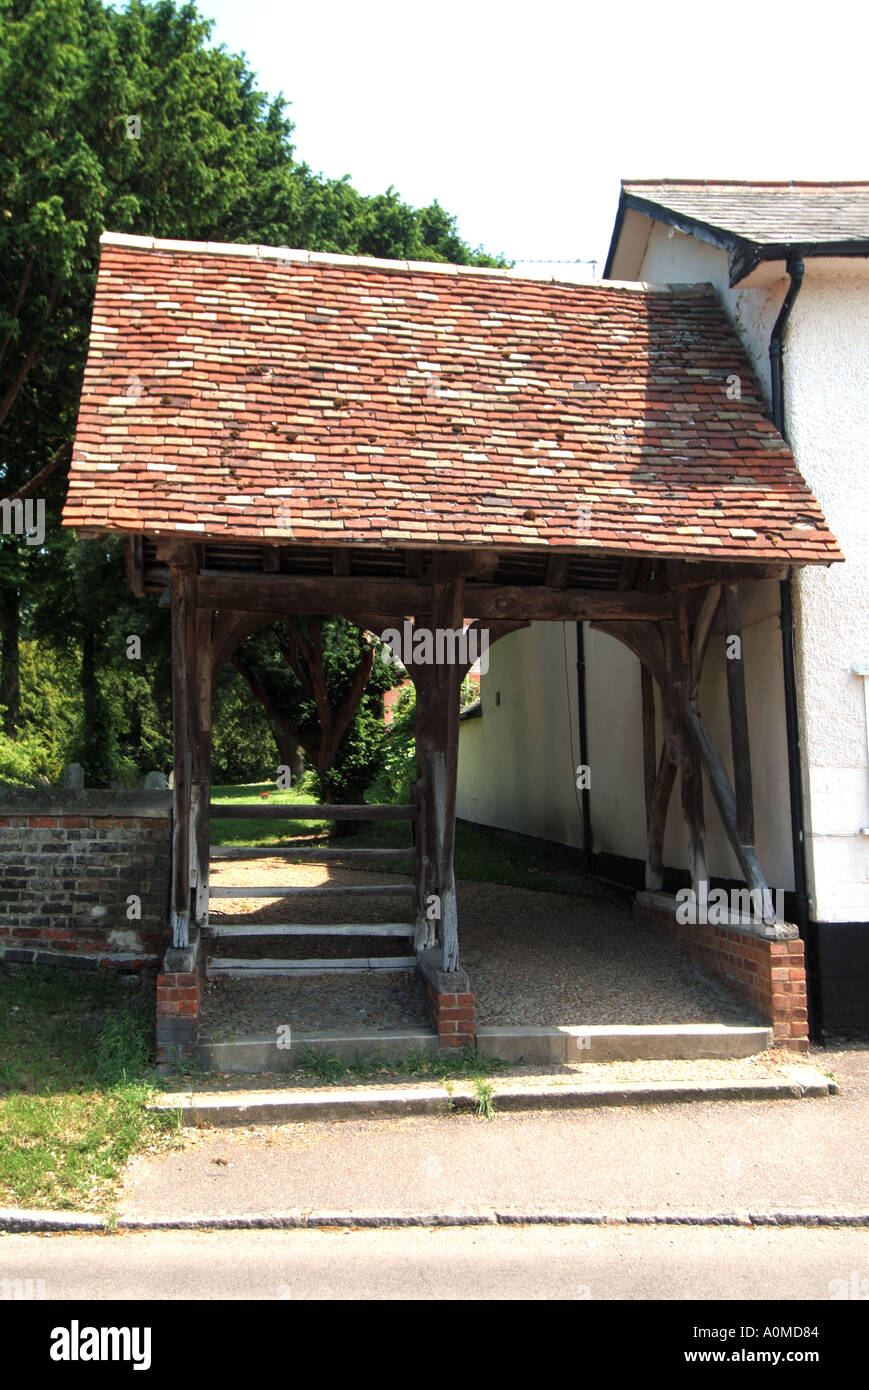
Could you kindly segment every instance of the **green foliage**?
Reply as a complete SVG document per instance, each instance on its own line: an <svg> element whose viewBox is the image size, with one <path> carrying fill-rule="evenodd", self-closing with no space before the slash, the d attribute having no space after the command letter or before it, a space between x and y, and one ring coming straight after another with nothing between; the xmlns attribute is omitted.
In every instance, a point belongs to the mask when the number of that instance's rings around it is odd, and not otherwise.
<svg viewBox="0 0 869 1390"><path fill-rule="evenodd" d="M250 693L238 675L230 667L224 667L216 681L213 698L212 782L220 783L274 782L277 760L273 733L261 705Z"/></svg>
<svg viewBox="0 0 869 1390"><path fill-rule="evenodd" d="M410 683L402 692L394 708L392 721L385 733L381 748L379 774L371 792L372 800L386 804L407 804L410 799L410 788L416 778L415 755L415 723L416 703L414 686Z"/></svg>
<svg viewBox="0 0 869 1390"><path fill-rule="evenodd" d="M339 710L352 691L362 655L368 644L362 641L358 626L343 617L324 619L292 620L261 631L243 645L242 661L259 686L266 692L270 706L284 715L296 730L304 747L309 751L317 796L326 801L361 802L365 792L380 770L384 738L383 715L383 695L398 679L394 667L380 660L380 644L374 639L374 658L367 684L350 723L339 744L332 766L317 766L323 738L321 715L315 699L293 670L291 656L295 651L292 634L297 631L321 653L327 701L333 713ZM310 677L310 668L302 656L302 670Z"/></svg>

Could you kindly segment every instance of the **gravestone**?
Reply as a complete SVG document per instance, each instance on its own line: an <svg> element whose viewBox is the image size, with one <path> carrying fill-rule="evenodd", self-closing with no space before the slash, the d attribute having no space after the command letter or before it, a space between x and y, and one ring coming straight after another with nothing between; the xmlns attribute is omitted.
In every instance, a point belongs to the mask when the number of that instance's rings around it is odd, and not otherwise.
<svg viewBox="0 0 869 1390"><path fill-rule="evenodd" d="M151 771L145 775L143 784L144 790L165 790L169 788L169 782L165 774L159 771Z"/></svg>
<svg viewBox="0 0 869 1390"><path fill-rule="evenodd" d="M84 770L82 766L76 763L72 763L63 768L62 779L62 784L64 788L77 792L83 791L84 787Z"/></svg>

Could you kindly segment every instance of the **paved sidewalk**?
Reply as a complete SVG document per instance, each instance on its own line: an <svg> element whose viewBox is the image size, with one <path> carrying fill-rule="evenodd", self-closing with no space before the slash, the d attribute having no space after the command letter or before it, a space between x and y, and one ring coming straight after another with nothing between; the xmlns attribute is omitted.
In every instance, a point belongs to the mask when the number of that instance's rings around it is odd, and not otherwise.
<svg viewBox="0 0 869 1390"><path fill-rule="evenodd" d="M836 1075L842 1094L825 1099L767 1103L733 1102L499 1115L491 1122L468 1115L291 1124L277 1128L188 1131L185 1150L135 1159L128 1170L120 1208L122 1217L134 1220L249 1218L268 1213L299 1211L430 1213L477 1209L604 1213L626 1212L869 1212L869 1178L865 1157L869 1117L869 1050L852 1048L834 1052L815 1050L809 1060Z"/></svg>

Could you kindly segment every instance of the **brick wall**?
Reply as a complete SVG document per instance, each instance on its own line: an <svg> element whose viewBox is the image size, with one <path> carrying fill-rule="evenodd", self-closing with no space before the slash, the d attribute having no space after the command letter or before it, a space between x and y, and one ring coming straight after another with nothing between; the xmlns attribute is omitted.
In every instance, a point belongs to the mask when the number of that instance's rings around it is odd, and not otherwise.
<svg viewBox="0 0 869 1390"><path fill-rule="evenodd" d="M171 836L171 794L163 792L64 792L37 789L0 792L0 955L13 962L60 963L85 966L117 965L129 968L158 961L167 947ZM138 897L140 917L129 916L131 895Z"/></svg>
<svg viewBox="0 0 869 1390"><path fill-rule="evenodd" d="M675 914L675 899L661 893L637 893L634 904L634 919L641 925L672 942L687 956L737 993L747 999L772 1026L775 1043L790 1050L803 1052L808 1050L808 1022L804 946L794 926L782 924L770 929L770 935L737 929L732 925L724 926L678 923Z"/></svg>

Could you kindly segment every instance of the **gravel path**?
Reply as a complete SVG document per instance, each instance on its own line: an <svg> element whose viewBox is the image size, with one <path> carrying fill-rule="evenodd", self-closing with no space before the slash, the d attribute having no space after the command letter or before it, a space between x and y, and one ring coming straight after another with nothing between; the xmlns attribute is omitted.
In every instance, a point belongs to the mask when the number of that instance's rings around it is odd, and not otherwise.
<svg viewBox="0 0 869 1390"><path fill-rule="evenodd" d="M575 894L547 892L468 880L458 884L460 959L476 995L478 1024L557 1025L720 1023L751 1024L763 1021L749 1007L681 956L677 950L634 925L626 896L577 875ZM422 989L414 976L396 974L296 978L210 981L204 1005L204 1031L212 1037L265 1033L285 1023L305 1031L356 1027L430 1027ZM212 925L409 921L409 905L398 899L321 900L305 896L295 899L219 899L210 918ZM214 865L211 883L239 886L395 883L401 876L311 864L289 866L279 859ZM403 940L364 937L312 941L308 938L209 942L212 956L284 957L412 954L412 948Z"/></svg>

